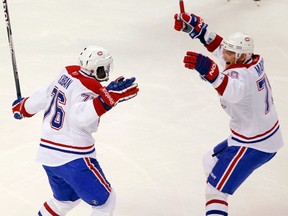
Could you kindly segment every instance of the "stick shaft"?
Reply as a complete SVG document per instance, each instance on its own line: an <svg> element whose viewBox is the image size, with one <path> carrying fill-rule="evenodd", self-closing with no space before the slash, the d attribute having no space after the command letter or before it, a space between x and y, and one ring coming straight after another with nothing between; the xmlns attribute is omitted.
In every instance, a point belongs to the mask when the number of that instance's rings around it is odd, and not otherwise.
<svg viewBox="0 0 288 216"><path fill-rule="evenodd" d="M181 13L185 13L184 1L183 0L179 0L180 11Z"/></svg>
<svg viewBox="0 0 288 216"><path fill-rule="evenodd" d="M14 47L13 43L11 26L10 19L9 15L8 8L7 0L2 0L3 4L3 6L5 18L6 25L7 29L7 33L10 50L12 62L14 78L15 82L16 92L18 98L21 98L21 91L19 79L18 71L17 67L15 54Z"/></svg>

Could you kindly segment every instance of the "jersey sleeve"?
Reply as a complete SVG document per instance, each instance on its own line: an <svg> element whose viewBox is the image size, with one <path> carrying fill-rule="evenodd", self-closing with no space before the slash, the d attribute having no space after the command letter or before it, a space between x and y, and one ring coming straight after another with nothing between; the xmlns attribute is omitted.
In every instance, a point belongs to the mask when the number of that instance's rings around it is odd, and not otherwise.
<svg viewBox="0 0 288 216"><path fill-rule="evenodd" d="M49 100L51 89L52 84L40 88L29 97L25 103L25 110L30 114L35 114L39 112L40 111L45 109Z"/></svg>
<svg viewBox="0 0 288 216"><path fill-rule="evenodd" d="M91 100L84 102L79 102L75 104L71 107L70 114L71 120L78 126L82 127L86 127L94 123L98 122L100 117L98 115L95 109L93 104L93 100L91 98Z"/></svg>
<svg viewBox="0 0 288 216"><path fill-rule="evenodd" d="M220 47L221 44L223 40L223 38L219 35L213 32L210 32L207 30L204 36L204 43L206 48L209 52L213 52Z"/></svg>
<svg viewBox="0 0 288 216"><path fill-rule="evenodd" d="M249 80L247 75L247 71L244 70L246 69L232 69L234 70L229 70L219 74L216 81L212 84L216 91L219 93L220 97L232 103L236 103L243 99L246 94L249 90Z"/></svg>

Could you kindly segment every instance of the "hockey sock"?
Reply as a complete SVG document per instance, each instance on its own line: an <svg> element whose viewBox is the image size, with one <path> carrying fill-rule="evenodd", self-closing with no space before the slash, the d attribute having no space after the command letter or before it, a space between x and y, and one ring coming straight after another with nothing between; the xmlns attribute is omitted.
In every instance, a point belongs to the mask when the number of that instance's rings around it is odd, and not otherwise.
<svg viewBox="0 0 288 216"><path fill-rule="evenodd" d="M46 202L41 206L39 213L38 211L38 216L61 216L61 214L59 210L58 210L56 206L52 201L53 200L50 200Z"/></svg>
<svg viewBox="0 0 288 216"><path fill-rule="evenodd" d="M206 189L206 216L228 216L228 204L227 200L228 198L228 194L223 193L214 188L213 186L208 183Z"/></svg>

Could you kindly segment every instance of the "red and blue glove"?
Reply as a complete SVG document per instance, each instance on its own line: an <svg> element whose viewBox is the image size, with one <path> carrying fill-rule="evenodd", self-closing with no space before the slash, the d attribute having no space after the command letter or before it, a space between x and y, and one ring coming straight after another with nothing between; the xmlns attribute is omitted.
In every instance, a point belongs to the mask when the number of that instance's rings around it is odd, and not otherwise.
<svg viewBox="0 0 288 216"><path fill-rule="evenodd" d="M204 20L200 17L193 14L182 13L180 14L175 14L174 17L175 21L174 25L174 29L178 31L182 31L188 33L192 39L196 38L203 39L208 25L204 23Z"/></svg>
<svg viewBox="0 0 288 216"><path fill-rule="evenodd" d="M185 63L185 67L190 69L194 69L197 71L198 71L202 78L203 78L211 83L213 83L217 78L219 74L219 69L216 63L208 57L207 57L195 52L188 51L185 56L183 62Z"/></svg>
<svg viewBox="0 0 288 216"><path fill-rule="evenodd" d="M18 120L20 120L24 117L31 117L35 114L29 114L25 109L24 105L26 101L29 98L27 97L23 98L19 98L12 103L12 107L13 117Z"/></svg>
<svg viewBox="0 0 288 216"><path fill-rule="evenodd" d="M135 83L136 78L132 78L126 79L123 77L119 77L119 78L114 81L113 81L106 87L101 88L100 91L100 96L96 98L93 100L94 106L98 115L100 116L110 109L115 106L120 102L122 102L130 99L136 96L139 90L138 85L139 84ZM99 106L99 102L100 102L102 106Z"/></svg>

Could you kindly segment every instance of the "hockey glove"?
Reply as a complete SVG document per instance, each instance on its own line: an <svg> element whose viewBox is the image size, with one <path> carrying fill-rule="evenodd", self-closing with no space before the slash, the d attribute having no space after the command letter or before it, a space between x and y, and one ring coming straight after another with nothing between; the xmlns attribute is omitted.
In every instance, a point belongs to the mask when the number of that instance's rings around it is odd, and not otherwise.
<svg viewBox="0 0 288 216"><path fill-rule="evenodd" d="M121 77L116 80L111 82L107 87L104 87L100 89L100 96L94 99L94 106L98 115L100 116L113 107L117 105L117 103L125 101L130 99L136 96L138 91L139 91L137 83L134 83L136 79L134 77L129 79L124 79L124 77ZM102 107L98 107L99 101L102 105Z"/></svg>
<svg viewBox="0 0 288 216"><path fill-rule="evenodd" d="M118 77L115 81L116 82L122 82L126 79L122 76Z"/></svg>
<svg viewBox="0 0 288 216"><path fill-rule="evenodd" d="M217 64L212 60L208 57L202 55L195 52L188 51L186 54L186 56L184 58L185 67L190 69L194 69L197 71L198 71L202 78L203 78L211 83L212 83L215 81L219 74L219 70Z"/></svg>
<svg viewBox="0 0 288 216"><path fill-rule="evenodd" d="M200 17L193 14L182 13L180 14L175 14L174 17L175 20L174 29L178 31L182 31L188 33L192 39L197 38L201 39L204 38L204 33L205 35L206 31L208 25L204 23L204 20Z"/></svg>
<svg viewBox="0 0 288 216"><path fill-rule="evenodd" d="M25 109L24 105L26 101L29 98L27 97L23 98L19 98L12 103L12 107L13 117L18 120L20 120L24 117L31 117L35 114L29 114Z"/></svg>

